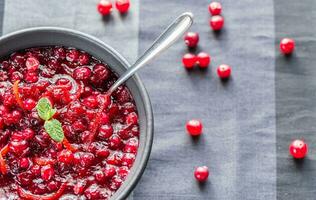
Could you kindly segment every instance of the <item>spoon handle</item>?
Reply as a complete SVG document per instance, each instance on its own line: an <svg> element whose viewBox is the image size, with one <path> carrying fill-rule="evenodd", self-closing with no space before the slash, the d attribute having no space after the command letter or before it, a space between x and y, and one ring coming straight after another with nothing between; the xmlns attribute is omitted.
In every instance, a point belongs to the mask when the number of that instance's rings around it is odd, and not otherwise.
<svg viewBox="0 0 316 200"><path fill-rule="evenodd" d="M187 31L192 24L193 22L193 14L189 12L187 12L182 14L159 36L148 50L144 52L144 54L122 75L121 76L111 87L108 91L108 94L110 94L118 88L118 87L132 76L133 76L135 72L161 53L168 48Z"/></svg>

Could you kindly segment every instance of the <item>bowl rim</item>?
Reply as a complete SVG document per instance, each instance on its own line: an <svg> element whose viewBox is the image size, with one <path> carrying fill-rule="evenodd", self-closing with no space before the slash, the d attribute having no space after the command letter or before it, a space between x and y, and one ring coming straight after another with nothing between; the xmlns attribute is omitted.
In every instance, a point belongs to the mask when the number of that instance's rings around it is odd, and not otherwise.
<svg viewBox="0 0 316 200"><path fill-rule="evenodd" d="M145 114L147 119L146 122L146 136L145 138L142 156L136 169L134 169L133 175L131 179L127 179L122 186L126 183L124 190L120 191L121 187L110 198L110 200L119 199L126 199L128 196L134 189L141 178L143 174L148 163L152 148L154 135L154 123L152 105L147 91L145 87L137 73L131 77L135 83L139 91L142 100L144 105ZM112 47L96 37L76 30L67 28L50 26L41 26L39 27L35 27L27 28L15 31L4 35L0 37L1 42L12 39L12 38L33 32L52 32L63 33L78 36L95 44L101 46L109 52L117 61L121 63L126 71L131 64L119 53Z"/></svg>

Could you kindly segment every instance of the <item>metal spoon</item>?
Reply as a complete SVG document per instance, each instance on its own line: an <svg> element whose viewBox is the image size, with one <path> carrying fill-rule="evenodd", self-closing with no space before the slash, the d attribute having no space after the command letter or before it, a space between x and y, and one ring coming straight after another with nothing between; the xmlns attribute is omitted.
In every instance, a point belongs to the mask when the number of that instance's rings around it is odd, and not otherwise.
<svg viewBox="0 0 316 200"><path fill-rule="evenodd" d="M193 14L190 12L186 12L182 14L171 24L170 24L168 28L159 36L148 50L144 52L144 54L131 66L129 68L110 88L106 94L110 94L118 88L118 87L132 76L133 76L136 71L141 68L156 57L161 53L167 49L183 35L189 28L192 25L193 21Z"/></svg>

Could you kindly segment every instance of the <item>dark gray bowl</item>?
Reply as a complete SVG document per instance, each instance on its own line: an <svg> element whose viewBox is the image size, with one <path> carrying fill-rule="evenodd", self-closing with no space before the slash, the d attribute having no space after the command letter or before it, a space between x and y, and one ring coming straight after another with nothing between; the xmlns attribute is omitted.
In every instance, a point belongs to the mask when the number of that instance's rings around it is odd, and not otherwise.
<svg viewBox="0 0 316 200"><path fill-rule="evenodd" d="M9 34L0 38L0 57L5 56L15 51L33 47L54 45L74 47L85 51L109 65L113 71L120 75L131 65L117 52L112 48L96 38L86 34L76 31L62 28L50 27L40 27L34 28L26 29ZM139 115L140 131L140 142L137 157L129 175L124 183L120 188L113 196L111 200L125 199L130 193L136 185L144 171L151 152L153 137L153 117L151 105L147 92L145 88L137 75L136 75L127 81L126 85L130 90L135 100Z"/></svg>

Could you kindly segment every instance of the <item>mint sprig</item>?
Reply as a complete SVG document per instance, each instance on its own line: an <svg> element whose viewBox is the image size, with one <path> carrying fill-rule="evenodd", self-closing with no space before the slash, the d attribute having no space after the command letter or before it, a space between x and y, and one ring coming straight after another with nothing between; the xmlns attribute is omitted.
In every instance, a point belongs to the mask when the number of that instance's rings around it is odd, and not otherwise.
<svg viewBox="0 0 316 200"><path fill-rule="evenodd" d="M51 138L57 142L62 142L64 138L64 134L61 123L57 120L55 119L51 119L53 120L45 121L44 127L47 132L50 136Z"/></svg>
<svg viewBox="0 0 316 200"><path fill-rule="evenodd" d="M57 111L57 110L53 108L50 102L47 98L41 98L38 102L36 107L39 117L45 121L44 126L44 127L46 131L50 136L51 138L57 142L62 142L64 138L64 133L62 128L62 124L56 119L52 119L52 118Z"/></svg>
<svg viewBox="0 0 316 200"><path fill-rule="evenodd" d="M46 98L41 98L38 102L36 108L40 118L46 121L52 118L55 113L56 113L56 109L53 109L51 104L49 100Z"/></svg>

